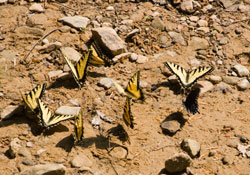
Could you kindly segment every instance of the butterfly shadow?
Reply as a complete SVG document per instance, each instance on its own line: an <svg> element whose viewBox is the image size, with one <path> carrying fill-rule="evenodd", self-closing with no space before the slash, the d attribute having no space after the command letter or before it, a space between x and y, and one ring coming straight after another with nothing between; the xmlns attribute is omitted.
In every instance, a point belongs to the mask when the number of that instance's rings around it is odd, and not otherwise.
<svg viewBox="0 0 250 175"><path fill-rule="evenodd" d="M61 88L59 87L64 87L68 89L74 89L78 88L78 86L73 77L72 78L70 77L71 78L67 79L64 80L60 78L58 78L51 84L49 84L51 85L47 87L47 90L52 89Z"/></svg>
<svg viewBox="0 0 250 175"><path fill-rule="evenodd" d="M151 92L152 90L152 92L156 90L161 87L166 87L170 89L170 90L174 92L175 95L181 94L182 93L181 86L177 83L173 83L175 84L171 83L167 82L169 81L165 81L157 84L152 84Z"/></svg>
<svg viewBox="0 0 250 175"><path fill-rule="evenodd" d="M106 74L99 73L95 72L92 72L88 71L87 74L87 76L94 77L92 78L106 77Z"/></svg>
<svg viewBox="0 0 250 175"><path fill-rule="evenodd" d="M56 132L68 132L69 130L67 127L60 123L58 125L51 127L47 128L43 128L41 125L43 131L43 135L45 136L49 136L54 134Z"/></svg>
<svg viewBox="0 0 250 175"><path fill-rule="evenodd" d="M178 130L175 132L171 132L170 129L167 129L170 128L172 127L170 126L175 124L171 123L171 121L175 121L179 123L180 124L180 128L182 128L185 124L188 121L183 117L183 113L181 112L175 112L169 115L161 122L161 126L162 132L166 135L172 136L175 135L175 134ZM163 127L163 124L167 126L167 127L168 128Z"/></svg>
<svg viewBox="0 0 250 175"><path fill-rule="evenodd" d="M159 175L185 175L188 174L184 171L176 173L172 173L166 172L168 171L164 168L162 169L161 170L158 174Z"/></svg>
<svg viewBox="0 0 250 175"><path fill-rule="evenodd" d="M64 138L56 144L56 147L59 147L63 149L67 152L71 152L71 151L74 146L74 139L72 135L70 135Z"/></svg>

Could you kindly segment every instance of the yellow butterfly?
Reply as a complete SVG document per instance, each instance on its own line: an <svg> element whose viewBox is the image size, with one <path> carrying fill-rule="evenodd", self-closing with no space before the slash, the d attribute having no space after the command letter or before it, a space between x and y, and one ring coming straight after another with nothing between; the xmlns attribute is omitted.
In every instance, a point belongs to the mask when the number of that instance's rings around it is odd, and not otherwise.
<svg viewBox="0 0 250 175"><path fill-rule="evenodd" d="M131 112L130 99L128 96L125 102L123 117L123 119L126 125L133 129L134 127L133 120L134 120Z"/></svg>
<svg viewBox="0 0 250 175"><path fill-rule="evenodd" d="M76 143L82 140L84 136L84 130L83 113L81 109L78 115L79 116L75 116L74 131L74 134L73 134L75 142Z"/></svg>

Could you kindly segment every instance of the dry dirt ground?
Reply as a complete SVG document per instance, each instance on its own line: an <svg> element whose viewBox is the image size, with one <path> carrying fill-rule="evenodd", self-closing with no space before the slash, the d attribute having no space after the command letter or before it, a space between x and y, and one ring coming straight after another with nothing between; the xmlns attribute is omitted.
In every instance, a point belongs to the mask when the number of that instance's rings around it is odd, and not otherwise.
<svg viewBox="0 0 250 175"><path fill-rule="evenodd" d="M190 67L190 57L195 57L195 52L192 46L183 46L177 43L172 43L168 33L152 27L150 19L145 17L130 26L131 29L140 28L142 33L137 34L136 40L128 43L128 50L148 57L149 61L143 64L138 64L127 60L107 68L101 67L89 67L87 80L84 86L80 91L73 79L62 81L48 78L48 72L56 70L63 70L64 60L56 55L56 51L41 55L35 48L27 60L22 60L32 46L41 36L31 33L22 27L26 25L28 17L31 13L28 8L32 3L21 4L17 1L13 4L0 5L0 47L5 50L10 50L15 59L2 61L0 65L0 90L3 94L0 98L0 111L12 104L17 105L23 103L20 94L29 91L35 84L47 82L48 86L43 97L51 110L55 110L61 105L72 105L68 100L77 98L84 111L85 129L83 144L79 146L73 146L73 121L67 121L44 132L34 119L30 119L24 111L8 119L0 122L0 174L16 174L30 167L22 163L23 157L18 155L12 159L8 156L9 143L15 138L19 138L23 147L28 141L34 145L27 148L31 154L34 164L55 163L61 163L67 167L67 174L81 174L78 168L72 168L70 162L76 154L85 154L93 163L90 170L104 174L140 174L144 175L160 173L164 168L166 159L176 153L183 152L180 147L181 140L188 138L198 141L201 145L200 155L192 160L190 170L193 174L202 175L214 174L221 175L250 175L250 160L241 156L236 148L237 143L249 145L250 135L249 121L250 113L250 97L249 90L239 91L235 86L231 86L231 90L224 93L215 89L205 93L198 98L200 114L194 115L188 122L184 122L180 130L173 137L163 134L159 124L173 114L188 120L186 112L182 109L181 96L167 82L167 77L162 74L165 61L173 61L180 64L186 68ZM111 3L95 3L91 1L70 1L64 4L72 9L67 8L52 2L47 4L44 14L47 18L43 25L37 26L44 33L63 25L56 20L68 14L85 16L92 20L100 14L104 16L103 20L112 23L115 27L119 27L119 22L128 17L138 9L145 13L158 11L164 22L170 22L174 26L178 25L181 17L188 17L192 15L182 13L173 7L167 9L163 6L159 6L150 2L131 3L127 2ZM136 125L134 129L127 129L131 144L112 138L110 143L103 137L101 132L91 126L90 121L97 109L109 117L121 122L125 97L118 94L113 87L107 90L97 85L100 78L107 77L126 82L137 70L141 70L141 81L148 83L144 89L146 98L144 103L133 101L131 106ZM232 65L240 62L250 70L249 58L246 54L241 60L237 55L249 53L250 32L248 23L244 21L225 26L218 26L220 30L218 35L196 33L191 27L184 27L182 32L186 41L189 41L191 36L199 36L215 42L210 42L210 47L206 50L209 56L204 60L200 60L203 65L215 63L220 59L212 49L216 47L217 36L226 36L230 41L221 47L225 55L222 65L214 64L215 69L211 75L226 76ZM90 24L84 32L79 32L73 29L65 33L57 31L46 37L51 42L59 41L64 46L74 47L77 51L90 37L92 27ZM221 6L214 2L214 11L195 14L209 21L209 16L216 14L222 21L239 20L245 17L249 17L249 13L242 13L238 11L225 11ZM176 57L164 56L154 59L152 55L168 51L166 50L177 52ZM121 147L116 147L110 154L108 151L112 145L122 145L128 148L128 157L123 159L126 150ZM166 47L161 47L160 36L166 36L169 42ZM102 128L106 130L116 125L103 122ZM111 5L116 9L116 13L104 10ZM124 40L127 32L121 32L117 34ZM237 27L242 29L241 35L234 34ZM226 164L223 164L222 158L229 160ZM216 153L212 156L208 156L211 151ZM38 150L46 150L39 155ZM215 30L213 26L209 26L211 31ZM157 89L152 90L155 85L159 85ZM240 139L246 142L241 143ZM91 174L89 171L84 174Z"/></svg>

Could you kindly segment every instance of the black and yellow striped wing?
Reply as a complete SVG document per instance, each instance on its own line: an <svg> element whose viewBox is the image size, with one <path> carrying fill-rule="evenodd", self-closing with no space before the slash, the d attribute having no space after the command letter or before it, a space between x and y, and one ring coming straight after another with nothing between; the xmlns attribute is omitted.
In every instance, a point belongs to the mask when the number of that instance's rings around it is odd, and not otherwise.
<svg viewBox="0 0 250 175"><path fill-rule="evenodd" d="M74 131L74 134L73 134L75 142L76 143L82 140L84 136L84 126L83 117L83 113L81 109L78 115L79 116L75 116Z"/></svg>
<svg viewBox="0 0 250 175"><path fill-rule="evenodd" d="M21 94L24 101L27 106L33 111L38 107L36 99L41 98L44 92L46 87L46 83L42 84L37 85L35 88L34 88L27 94L25 95Z"/></svg>
<svg viewBox="0 0 250 175"><path fill-rule="evenodd" d="M183 104L188 114L188 116L191 112L194 116L194 114L199 113L198 99L200 91L200 90L201 89L197 88L193 90L188 94L188 96L186 98L185 102L183 102Z"/></svg>
<svg viewBox="0 0 250 175"><path fill-rule="evenodd" d="M134 127L134 125L133 120L134 120L131 112L130 99L128 96L125 102L123 117L123 119L126 125L133 129Z"/></svg>
<svg viewBox="0 0 250 175"><path fill-rule="evenodd" d="M129 81L126 89L125 90L125 91L129 97L136 98L134 99L140 100L144 100L144 95L139 85L140 81L140 71L139 71L135 73Z"/></svg>
<svg viewBox="0 0 250 175"><path fill-rule="evenodd" d="M213 71L213 67L208 66L198 67L198 68L187 72L184 68L178 65L171 62L165 62L165 64L169 69L172 73L176 75L181 85L184 89L187 88L191 87L198 79L204 76L212 71Z"/></svg>
<svg viewBox="0 0 250 175"><path fill-rule="evenodd" d="M41 123L43 127L48 128L55 125L60 123L61 122L67 120L72 119L75 117L72 115L56 115L52 114L52 113L49 109L41 100L42 99L37 99L37 103L40 111L40 117Z"/></svg>
<svg viewBox="0 0 250 175"><path fill-rule="evenodd" d="M72 62L71 62L69 58L67 58L63 53L63 56L65 60L68 65L69 66L74 78L80 89L81 89L81 85L80 82L84 82L86 78L86 74L87 68L89 61L89 56L91 53L91 51L88 51L88 52L84 54L76 64L75 66Z"/></svg>
<svg viewBox="0 0 250 175"><path fill-rule="evenodd" d="M92 53L90 57L90 61L89 59L90 64L97 66L109 66L111 65L111 61L109 61L109 58L105 55L103 53L101 49L95 41L93 41L90 46L90 51L91 49Z"/></svg>

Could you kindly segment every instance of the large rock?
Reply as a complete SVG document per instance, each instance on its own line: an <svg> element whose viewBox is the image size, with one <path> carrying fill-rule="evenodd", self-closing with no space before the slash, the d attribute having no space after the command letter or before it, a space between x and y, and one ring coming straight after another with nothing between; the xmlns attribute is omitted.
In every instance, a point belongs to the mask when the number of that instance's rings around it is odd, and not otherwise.
<svg viewBox="0 0 250 175"><path fill-rule="evenodd" d="M86 155L82 154L74 156L71 162L72 167L77 167L77 168L85 166L83 167L91 167L93 163L92 162Z"/></svg>
<svg viewBox="0 0 250 175"><path fill-rule="evenodd" d="M175 120L170 120L168 121L163 121L160 126L161 126L161 128L164 134L170 135L174 135L176 132L180 130L181 126L179 122Z"/></svg>
<svg viewBox="0 0 250 175"><path fill-rule="evenodd" d="M33 166L30 168L22 172L21 175L64 175L66 172L66 167L64 165L60 164L45 164L43 165L37 165Z"/></svg>
<svg viewBox="0 0 250 175"><path fill-rule="evenodd" d="M165 165L165 169L170 173L175 173L183 171L190 165L191 161L191 160L190 156L184 153L178 153L174 155L167 160L166 159Z"/></svg>
<svg viewBox="0 0 250 175"><path fill-rule="evenodd" d="M118 55L125 52L126 49L125 42L119 37L114 29L107 27L103 27L101 28L96 28L92 29L92 34L94 39L98 41L100 44L108 53L113 55L114 56Z"/></svg>
<svg viewBox="0 0 250 175"><path fill-rule="evenodd" d="M79 114L81 108L79 107L62 106L60 106L55 112L55 114L64 115L75 115L75 116Z"/></svg>
<svg viewBox="0 0 250 175"><path fill-rule="evenodd" d="M207 40L199 37L192 37L190 42L189 43L190 46L193 47L194 50L198 50L202 49L204 50L209 48L209 44Z"/></svg>
<svg viewBox="0 0 250 175"><path fill-rule="evenodd" d="M84 29L85 29L90 22L90 20L88 18L80 16L74 16L70 17L64 17L58 20L60 22L65 23L65 24L75 28L79 30Z"/></svg>
<svg viewBox="0 0 250 175"><path fill-rule="evenodd" d="M63 47L60 49L63 54L68 58L71 60L74 60L72 61L77 62L79 59L80 61L81 56L80 53L79 53L74 49L70 47Z"/></svg>
<svg viewBox="0 0 250 175"><path fill-rule="evenodd" d="M201 148L200 143L197 142L197 141L190 139L184 139L181 144L182 149L188 153L190 155L188 156L194 157L198 155L200 151Z"/></svg>
<svg viewBox="0 0 250 175"><path fill-rule="evenodd" d="M238 64L232 67L232 69L236 72L239 77L248 76L249 75L249 71L245 66Z"/></svg>
<svg viewBox="0 0 250 175"><path fill-rule="evenodd" d="M191 13L194 11L193 6L192 0L184 0L181 2L181 6L180 6L182 11L184 12Z"/></svg>
<svg viewBox="0 0 250 175"><path fill-rule="evenodd" d="M7 119L11 117L16 114L20 113L23 109L23 106L19 105L18 106L16 105L10 105L8 106L2 110L0 117L0 119Z"/></svg>
<svg viewBox="0 0 250 175"><path fill-rule="evenodd" d="M223 5L226 9L227 8L231 6L237 2L239 0L220 0L220 1Z"/></svg>
<svg viewBox="0 0 250 175"><path fill-rule="evenodd" d="M169 34L171 38L174 43L178 43L185 46L186 44L186 43L183 37L180 33L174 32L168 32L168 34Z"/></svg>
<svg viewBox="0 0 250 175"><path fill-rule="evenodd" d="M10 142L10 146L8 152L11 158L15 158L18 152L21 147L20 143L22 142L17 138L16 138L14 139Z"/></svg>

